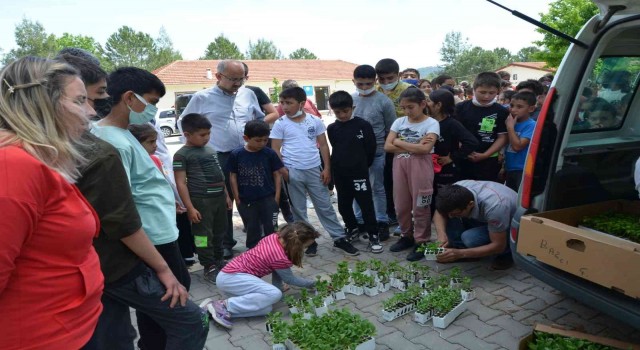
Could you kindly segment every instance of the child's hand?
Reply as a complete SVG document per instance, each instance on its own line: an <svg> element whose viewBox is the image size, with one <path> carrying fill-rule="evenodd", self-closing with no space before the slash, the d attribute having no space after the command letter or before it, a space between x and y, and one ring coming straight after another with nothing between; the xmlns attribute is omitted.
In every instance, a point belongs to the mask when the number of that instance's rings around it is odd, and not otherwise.
<svg viewBox="0 0 640 350"><path fill-rule="evenodd" d="M420 144L422 145L430 143L434 143L437 141L435 136L433 134L429 134L427 135L421 139Z"/></svg>
<svg viewBox="0 0 640 350"><path fill-rule="evenodd" d="M226 202L227 208L228 210L232 210L233 208L233 203L228 195L227 197L226 195ZM239 204L239 201L238 202Z"/></svg>
<svg viewBox="0 0 640 350"><path fill-rule="evenodd" d="M498 174L498 180L502 183L504 183L506 180L506 172L504 168L501 168L501 169Z"/></svg>
<svg viewBox="0 0 640 350"><path fill-rule="evenodd" d="M330 183L331 179L331 175L329 169L326 168L321 172L320 177L321 180L324 185L328 185Z"/></svg>
<svg viewBox="0 0 640 350"><path fill-rule="evenodd" d="M516 123L516 118L511 114L509 114L509 115L506 119L505 123L507 128L510 129L510 128L514 128Z"/></svg>
<svg viewBox="0 0 640 350"><path fill-rule="evenodd" d="M437 161L438 163L439 164L443 166L447 165L451 163L453 163L453 161L450 156L451 155L446 155L448 156L439 156Z"/></svg>
<svg viewBox="0 0 640 350"><path fill-rule="evenodd" d="M484 160L488 158L488 156L487 156L482 153L472 152L468 157L468 159L472 162L476 163Z"/></svg>
<svg viewBox="0 0 640 350"><path fill-rule="evenodd" d="M176 207L176 213L178 214L182 214L188 211L187 210L187 209L181 205L181 204L176 201L175 203Z"/></svg>
<svg viewBox="0 0 640 350"><path fill-rule="evenodd" d="M190 209L187 210L187 211L189 218L192 223L200 223L202 217L198 210L194 208Z"/></svg>
<svg viewBox="0 0 640 350"><path fill-rule="evenodd" d="M282 167L280 171L283 178L287 184L289 181L289 172L287 168L286 167Z"/></svg>

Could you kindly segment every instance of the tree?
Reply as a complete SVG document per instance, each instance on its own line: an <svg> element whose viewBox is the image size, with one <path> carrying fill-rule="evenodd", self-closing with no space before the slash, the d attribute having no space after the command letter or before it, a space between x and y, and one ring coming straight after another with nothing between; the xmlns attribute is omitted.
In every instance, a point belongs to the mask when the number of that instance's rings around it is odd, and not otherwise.
<svg viewBox="0 0 640 350"><path fill-rule="evenodd" d="M469 50L470 46L467 37L463 39L460 32L453 31L446 34L443 44L440 50L441 60L446 65L452 64L459 55L468 50Z"/></svg>
<svg viewBox="0 0 640 350"><path fill-rule="evenodd" d="M493 50L487 50L476 46L459 54L455 59L452 64L446 66L444 71L448 74L458 79L471 79L479 73L487 71L492 71L513 61L513 57L509 51L503 48L497 48Z"/></svg>
<svg viewBox="0 0 640 350"><path fill-rule="evenodd" d="M94 38L87 36L79 35L75 35L65 32L61 37L56 39L56 52L62 49L71 47L84 49L95 56L98 56L100 51L101 46Z"/></svg>
<svg viewBox="0 0 640 350"><path fill-rule="evenodd" d="M161 27L158 38L155 41L155 50L150 57L149 70L152 70L161 67L170 63L177 60L182 60L182 57L179 51L173 49L173 44L169 36L164 27Z"/></svg>
<svg viewBox="0 0 640 350"><path fill-rule="evenodd" d="M535 46L531 46L520 49L517 53L515 59L520 62L529 62L535 59L535 55L540 52L539 48Z"/></svg>
<svg viewBox="0 0 640 350"><path fill-rule="evenodd" d="M105 59L105 70L111 70L124 66L133 66L151 71L151 59L154 55L156 50L156 46L152 37L148 34L134 31L131 27L124 26L120 28L108 38L103 51L103 55Z"/></svg>
<svg viewBox="0 0 640 350"><path fill-rule="evenodd" d="M201 59L213 60L230 59L234 59L241 60L245 58L238 48L238 46L225 37L224 34L220 34L216 39L208 45L204 55Z"/></svg>
<svg viewBox="0 0 640 350"><path fill-rule="evenodd" d="M311 60L315 60L319 58L314 54L305 48L300 48L289 54L289 59L296 59Z"/></svg>
<svg viewBox="0 0 640 350"><path fill-rule="evenodd" d="M5 56L3 60L3 64L6 64L19 58L24 56L31 55L43 57L53 57L57 51L56 37L52 34L47 34L42 24L38 22L34 22L27 19L23 18L21 22L17 24L14 31L17 48L10 50Z"/></svg>
<svg viewBox="0 0 640 350"><path fill-rule="evenodd" d="M556 0L550 4L548 13L542 14L540 21L570 36L574 37L582 27L588 20L599 12L597 6L590 0ZM558 37L541 29L536 30L544 35L543 39L534 43L544 48L533 56L537 60L545 61L549 67L557 67L560 63L570 43L564 39Z"/></svg>
<svg viewBox="0 0 640 350"><path fill-rule="evenodd" d="M282 59L282 55L280 51L273 42L265 39L260 39L254 44L249 40L249 47L247 51L246 55L248 59L257 60L267 60Z"/></svg>

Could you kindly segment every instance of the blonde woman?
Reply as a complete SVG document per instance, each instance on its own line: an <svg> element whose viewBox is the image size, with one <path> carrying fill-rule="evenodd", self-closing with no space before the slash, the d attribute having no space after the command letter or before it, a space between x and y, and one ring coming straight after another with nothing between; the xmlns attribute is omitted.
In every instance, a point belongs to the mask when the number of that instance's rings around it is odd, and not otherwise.
<svg viewBox="0 0 640 350"><path fill-rule="evenodd" d="M73 184L78 176L77 167L83 163L76 146L88 121L88 115L95 113L88 104L85 88L75 69L66 64L35 57L24 57L6 66L0 73L0 212L4 218L0 230L0 329L0 349L77 349L82 347L92 335L102 308L100 303L103 281L98 258L92 246L92 241L98 231L99 224L93 210Z"/></svg>

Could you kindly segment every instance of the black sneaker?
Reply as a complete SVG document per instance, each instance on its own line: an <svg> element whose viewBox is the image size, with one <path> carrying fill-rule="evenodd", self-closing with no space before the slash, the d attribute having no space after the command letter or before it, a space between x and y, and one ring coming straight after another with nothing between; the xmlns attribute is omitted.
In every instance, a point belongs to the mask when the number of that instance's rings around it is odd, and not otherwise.
<svg viewBox="0 0 640 350"><path fill-rule="evenodd" d="M349 242L351 242L357 239L358 239L359 232L360 232L358 228L354 228L348 229L350 228L346 228L344 229L345 235L345 239Z"/></svg>
<svg viewBox="0 0 640 350"><path fill-rule="evenodd" d="M379 222L378 225L378 234L380 241L385 241L389 239L390 237L389 229L389 225L383 222Z"/></svg>
<svg viewBox="0 0 640 350"><path fill-rule="evenodd" d="M361 235L362 239L368 240L369 239L366 227L364 224L358 224L358 230Z"/></svg>
<svg viewBox="0 0 640 350"><path fill-rule="evenodd" d="M359 251L349 242L344 238L340 238L342 239L335 240L334 243L334 247L342 250L345 254L353 256L355 256L359 255Z"/></svg>
<svg viewBox="0 0 640 350"><path fill-rule="evenodd" d="M418 261L423 259L424 258L425 258L424 252L419 252L418 249L419 248L421 244L415 244L413 251L408 255L406 259L409 261Z"/></svg>
<svg viewBox="0 0 640 350"><path fill-rule="evenodd" d="M393 252L398 252L414 247L415 243L414 239L411 237L405 237L403 236L394 244L390 247L390 251Z"/></svg>
<svg viewBox="0 0 640 350"><path fill-rule="evenodd" d="M318 246L317 242L314 241L306 250L305 253L306 256L312 257L317 255L317 250Z"/></svg>
<svg viewBox="0 0 640 350"><path fill-rule="evenodd" d="M205 281L209 282L213 284L216 284L216 279L221 269L221 268L217 266L214 264L204 269L203 276L205 280Z"/></svg>
<svg viewBox="0 0 640 350"><path fill-rule="evenodd" d="M371 252L375 254L382 253L384 250L382 245L380 242L378 235L370 235L369 238L369 243L368 248Z"/></svg>
<svg viewBox="0 0 640 350"><path fill-rule="evenodd" d="M389 217L389 220L388 225L391 226L398 225L398 221L396 217Z"/></svg>

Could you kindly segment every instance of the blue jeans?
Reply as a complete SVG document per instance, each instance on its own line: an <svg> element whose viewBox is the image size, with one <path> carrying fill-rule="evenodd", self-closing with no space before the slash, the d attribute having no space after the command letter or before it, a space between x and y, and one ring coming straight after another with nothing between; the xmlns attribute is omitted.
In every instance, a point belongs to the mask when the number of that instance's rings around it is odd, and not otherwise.
<svg viewBox="0 0 640 350"><path fill-rule="evenodd" d="M450 246L457 249L472 248L485 245L491 243L487 224L473 219L449 218L447 221L446 229L448 241ZM501 253L496 256L498 257L505 256L511 254L509 242L509 228L507 228L505 236L506 244L505 250Z"/></svg>
<svg viewBox="0 0 640 350"><path fill-rule="evenodd" d="M333 240L337 240L344 237L344 230L338 219L334 209L331 203L329 192L327 186L322 183L320 179L321 170L319 166L314 168L304 170L289 168L289 180L288 184L289 194L291 200L293 216L296 221L302 221L309 222L307 215L306 196L307 192L313 204L317 215L324 229L329 233Z"/></svg>
<svg viewBox="0 0 640 350"><path fill-rule="evenodd" d="M369 180L371 185L376 219L377 223L389 223L389 218L387 214L387 201L384 184L385 152L380 152L375 155L373 163L369 169ZM362 212L356 201L353 201L353 207L354 213L359 224L363 224Z"/></svg>
<svg viewBox="0 0 640 350"><path fill-rule="evenodd" d="M131 324L129 306L143 313L154 321L163 329L166 336L166 349L182 349L201 350L204 346L209 329L207 314L189 299L184 307L177 305L173 308L169 308L170 299L163 302L159 301L166 291L155 273L146 266L144 270L137 278L125 283L105 286L103 301L109 301L103 304L104 309L92 338L83 349L87 350L102 349L133 349L133 341L136 333L131 333L132 328Z"/></svg>

